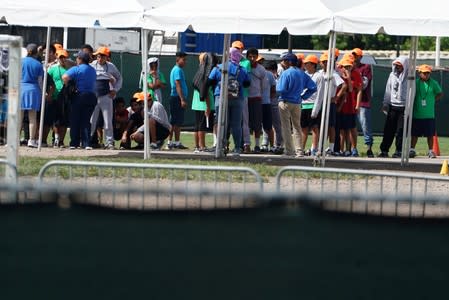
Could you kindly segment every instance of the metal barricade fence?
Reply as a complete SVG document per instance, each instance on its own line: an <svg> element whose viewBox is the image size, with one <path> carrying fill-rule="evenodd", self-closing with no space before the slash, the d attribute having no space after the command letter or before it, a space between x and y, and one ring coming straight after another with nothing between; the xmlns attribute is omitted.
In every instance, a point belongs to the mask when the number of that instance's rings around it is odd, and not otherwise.
<svg viewBox="0 0 449 300"><path fill-rule="evenodd" d="M125 209L198 209L207 209L245 207L250 202L242 195L263 191L263 178L251 168L241 167L181 165L167 164L152 164L68 161L57 160L49 162L42 167L38 176L39 186L69 187L76 192L77 200L86 203ZM40 201L46 201L41 197Z"/></svg>
<svg viewBox="0 0 449 300"><path fill-rule="evenodd" d="M449 213L448 199L449 189L449 177L433 176L409 173L346 169L287 166L279 170L275 179L277 193L297 193L314 195L318 198L328 201L322 201L322 205L325 209L357 213L413 217L447 217Z"/></svg>

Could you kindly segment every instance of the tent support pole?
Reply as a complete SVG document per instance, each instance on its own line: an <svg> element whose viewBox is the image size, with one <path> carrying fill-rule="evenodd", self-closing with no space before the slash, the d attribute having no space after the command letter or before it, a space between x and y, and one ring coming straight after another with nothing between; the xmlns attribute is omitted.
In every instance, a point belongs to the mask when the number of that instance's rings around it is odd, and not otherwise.
<svg viewBox="0 0 449 300"><path fill-rule="evenodd" d="M224 154L224 139L227 120L228 100L228 70L229 56L230 38L230 34L224 34L223 51L221 83L220 84L220 99L218 116L217 135L217 143L215 153L215 157L218 158L222 157ZM236 144L235 147L239 147Z"/></svg>
<svg viewBox="0 0 449 300"><path fill-rule="evenodd" d="M411 45L410 54L408 75L407 80L408 83L407 88L407 93L406 104L404 114L403 137L401 159L401 166L405 166L409 164L409 152L411 144L411 131L413 112L414 100L415 96L416 84L416 60L418 44L418 37L412 35L411 40Z"/></svg>
<svg viewBox="0 0 449 300"><path fill-rule="evenodd" d="M47 28L46 47L44 64L43 66L44 70L44 74L42 88L41 102L40 119L39 128L39 132L37 136L38 140L38 151L41 151L42 142L44 141L43 132L44 121L46 101L46 91L48 76L48 62L50 46L51 28L49 25ZM30 138L34 134L30 132ZM46 137L45 137L45 143L46 141Z"/></svg>
<svg viewBox="0 0 449 300"><path fill-rule="evenodd" d="M143 80L142 87L144 95L144 153L144 159L146 160L150 158L151 156L149 144L150 144L150 133L149 129L148 108L148 96L147 73L147 69L146 62L148 54L148 33L147 29L142 28L141 32L141 36L142 52L141 50L142 58L142 67L143 77L142 75Z"/></svg>
<svg viewBox="0 0 449 300"><path fill-rule="evenodd" d="M325 159L326 155L324 152L324 145L328 135L329 116L330 110L331 99L330 90L330 83L333 78L333 72L335 64L335 48L337 32L331 30L329 39L328 62L326 67L325 84L323 99L322 114L321 118L320 131L319 141L318 146L318 153L320 153L320 166L323 167L325 166Z"/></svg>

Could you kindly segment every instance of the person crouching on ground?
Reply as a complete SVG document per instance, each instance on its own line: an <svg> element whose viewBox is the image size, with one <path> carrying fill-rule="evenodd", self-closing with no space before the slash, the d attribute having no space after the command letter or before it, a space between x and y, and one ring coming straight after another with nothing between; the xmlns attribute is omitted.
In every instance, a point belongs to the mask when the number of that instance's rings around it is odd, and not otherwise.
<svg viewBox="0 0 449 300"><path fill-rule="evenodd" d="M148 119L150 134L150 145L151 149L156 150L160 150L165 140L168 137L172 127L170 123L166 112L164 106L160 102L154 101L150 95L148 95L148 113L149 121ZM144 144L144 134L145 124L137 129L130 137L134 141L139 144Z"/></svg>
<svg viewBox="0 0 449 300"><path fill-rule="evenodd" d="M428 149L428 158L436 158L436 155L433 150L433 137L435 134L435 103L441 99L443 94L440 86L438 82L430 77L432 70L430 66L425 64L418 67L418 71L419 77L416 81L416 91L414 103L412 126L411 148L408 155L412 158L416 156L416 152L415 148L419 136L425 136L427 139Z"/></svg>

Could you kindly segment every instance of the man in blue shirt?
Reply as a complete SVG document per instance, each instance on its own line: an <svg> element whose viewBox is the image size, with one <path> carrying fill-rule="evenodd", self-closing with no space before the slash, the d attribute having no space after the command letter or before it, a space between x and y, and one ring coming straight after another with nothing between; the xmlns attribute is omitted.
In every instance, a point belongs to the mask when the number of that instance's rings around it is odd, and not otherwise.
<svg viewBox="0 0 449 300"><path fill-rule="evenodd" d="M300 121L301 117L301 105L302 99L307 99L314 93L317 91L316 85L310 77L297 67L297 57L291 53L287 53L282 58L284 65L287 67L285 71L281 73L280 77L276 86L276 90L279 95L279 108L282 127L282 134L284 142L285 154L291 156L301 157L305 154L302 148L302 142ZM292 125L295 137L296 149L293 144L291 129Z"/></svg>
<svg viewBox="0 0 449 300"><path fill-rule="evenodd" d="M170 75L170 83L171 89L169 102L170 114L170 121L172 128L169 135L167 147L169 149L189 149L180 142L180 133L184 120L184 113L187 106L188 89L183 68L185 65L187 60L186 58L187 54L183 52L176 52L176 64L172 69ZM175 140L172 144L173 133Z"/></svg>

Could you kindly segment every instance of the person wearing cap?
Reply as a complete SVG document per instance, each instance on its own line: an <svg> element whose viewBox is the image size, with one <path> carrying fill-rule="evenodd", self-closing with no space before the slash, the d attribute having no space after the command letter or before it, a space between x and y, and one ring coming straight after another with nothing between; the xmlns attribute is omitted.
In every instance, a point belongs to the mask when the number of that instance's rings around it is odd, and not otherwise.
<svg viewBox="0 0 449 300"><path fill-rule="evenodd" d="M338 155L334 148L335 143L336 139L336 118L337 114L336 109L336 102L346 94L347 86L345 82L341 77L338 71L335 68L332 72L330 83L329 92L330 101L329 106L328 125L328 129L329 145L325 151L325 155ZM314 106L312 113L313 116L317 112L314 110L321 106L319 103L324 103L325 86L323 81L319 81L318 87L317 106ZM321 70L319 71L322 75L322 79L326 78L327 67L328 61L328 53L324 52L320 57Z"/></svg>
<svg viewBox="0 0 449 300"><path fill-rule="evenodd" d="M411 134L411 148L409 154L412 158L416 156L416 152L415 147L418 141L418 137L423 136L427 138L428 152L427 154L429 158L436 158L436 154L433 150L433 137L436 133L435 118L435 104L443 97L442 89L437 81L430 77L432 70L431 66L425 64L418 66L418 74L419 76L416 80L416 90L413 108L413 114Z"/></svg>
<svg viewBox="0 0 449 300"><path fill-rule="evenodd" d="M371 126L371 83L373 78L371 65L360 63L363 56L363 51L359 48L355 48L352 50L352 54L355 60L354 63L354 70L359 72L361 74L363 83L362 90L362 96L358 116L358 120L364 137L364 141L367 148L366 156L371 158L375 156L374 155L372 149L373 142L373 138Z"/></svg>
<svg viewBox="0 0 449 300"><path fill-rule="evenodd" d="M243 98L244 104L243 102L242 119L242 145L243 153L247 154L251 152L251 138L249 126L249 119L248 102L249 88L245 87L243 89ZM247 57L242 56L239 65L243 67L248 74L252 73L251 72L251 63ZM231 47L239 50L243 55L244 47L243 42L237 40L232 42Z"/></svg>
<svg viewBox="0 0 449 300"><path fill-rule="evenodd" d="M295 54L298 60L298 67L303 70L306 70L304 69L304 65L305 55L302 53L297 53Z"/></svg>
<svg viewBox="0 0 449 300"><path fill-rule="evenodd" d="M317 86L317 91L308 98L302 101L301 106L301 117L302 139L302 149L305 149L309 132L312 131L312 139L311 148L304 153L307 155L317 156L318 148L319 129L321 121L321 108L322 102L318 102L318 95L320 88L324 86L323 81L322 73L318 72L317 68L319 63L318 57L312 54L311 54L303 59L303 64L305 69L305 73L314 81Z"/></svg>
<svg viewBox="0 0 449 300"><path fill-rule="evenodd" d="M358 157L357 142L358 130L357 132L356 121L357 115L360 105L362 93L362 81L361 74L353 69L354 61L352 55L348 55L341 60L338 64L340 68L340 72L341 76L347 85L347 90L345 97L338 99L341 100L337 104L337 115L340 119L340 153L346 156ZM346 152L342 150L346 148Z"/></svg>
<svg viewBox="0 0 449 300"><path fill-rule="evenodd" d="M248 91L248 125L250 130L254 132L254 141L255 139L254 153L260 153L260 138L262 131L262 121L263 123L262 115L262 94L266 84L265 80L266 72L264 67L257 62L258 56L259 56L257 48L248 48L246 55L247 59L251 62L251 72L249 73L250 81L250 85ZM271 124L270 127L271 130Z"/></svg>
<svg viewBox="0 0 449 300"><path fill-rule="evenodd" d="M189 149L185 146L180 142L181 127L184 123L184 118L185 110L187 107L187 103L188 89L184 70L187 60L187 54L184 52L176 52L176 62L170 73L170 97L169 101L171 130L168 139L167 148L168 150L175 149ZM172 140L174 134L174 142Z"/></svg>
<svg viewBox="0 0 449 300"><path fill-rule="evenodd" d="M128 110L128 122L126 127L122 134L120 146L120 150L131 149L131 145L131 140L130 135L135 132L138 128L144 124L143 114L144 94L141 92L135 92L130 101L130 107L126 110ZM145 149L143 143L139 144L139 143L132 149L137 150ZM152 96L149 94L148 99Z"/></svg>
<svg viewBox="0 0 449 300"><path fill-rule="evenodd" d="M276 86L276 91L279 95L279 108L282 128L282 132L284 143L284 150L286 155L300 157L304 155L304 152L302 148L302 143L301 128L300 124L301 120L301 103L303 99L308 99L317 89L316 85L310 77L297 67L298 61L297 57L292 53L288 53L282 56L283 64L288 67L282 72ZM292 136L292 126L295 139L293 144Z"/></svg>
<svg viewBox="0 0 449 300"><path fill-rule="evenodd" d="M263 136L263 140L261 148L261 152L272 152L275 154L281 154L282 137L282 133L279 114L278 101L276 94L276 78L277 64L274 60L268 61L262 60L262 64L264 65L266 71L264 88L262 98L262 110ZM275 132L276 134L276 140L275 137Z"/></svg>
<svg viewBox="0 0 449 300"><path fill-rule="evenodd" d="M28 141L28 147L37 148L38 123L37 114L41 108L41 101L42 93L41 89L44 73L44 69L38 59L38 48L36 44L28 44L26 48L27 50L27 56L22 59L22 73L20 94L21 110L28 112L29 126L29 132L30 138Z"/></svg>
<svg viewBox="0 0 449 300"><path fill-rule="evenodd" d="M55 89L52 95L52 100L47 107L47 112L54 110L54 118L52 126L53 126L54 138L53 147L62 147L64 146L63 142L65 138L67 126L69 125L69 113L70 107L69 100L65 98L61 91L64 87L64 83L62 76L70 67L67 62L69 55L65 49L61 49L56 51L57 63L48 68L48 74L53 80L55 85Z"/></svg>
<svg viewBox="0 0 449 300"><path fill-rule="evenodd" d="M84 147L87 151L92 149L90 134L90 119L97 102L95 91L96 72L94 68L89 65L90 57L88 53L81 51L77 52L77 66L68 69L62 76L65 85L68 85L70 81L74 82L76 87L76 92L70 100L70 116L69 120L70 128L70 149L75 149L79 147Z"/></svg>
<svg viewBox="0 0 449 300"><path fill-rule="evenodd" d="M232 151L232 155L239 156L241 152L242 130L242 121L244 101L244 97L243 88L249 87L250 83L249 77L246 71L239 63L243 56L239 49L231 47L229 50L228 77L228 84L231 79L238 82L238 93L234 99L230 99L228 94L227 113L226 120L228 120L225 137L227 140L232 132L234 144L234 150ZM220 96L223 64L219 64L210 73L208 81L209 86L215 86L214 92L215 100L215 110L217 119L215 121L217 124L219 113L219 107L222 100ZM230 144L227 142L222 143L225 147ZM229 127L230 132L227 131Z"/></svg>
<svg viewBox="0 0 449 300"><path fill-rule="evenodd" d="M164 142L170 134L171 130L171 125L166 111L164 107L161 103L157 101L153 101L152 96L148 95L147 101L148 105L148 120L150 143L150 148L153 150L160 150ZM130 135L131 140L133 140L140 145L144 145L144 134L145 126L143 123L136 131Z"/></svg>
<svg viewBox="0 0 449 300"><path fill-rule="evenodd" d="M149 93L152 95L154 101L158 101L162 103L163 98L162 97L162 91L166 86L167 82L163 73L160 71L159 60L157 57L150 57L147 61L148 72L147 77L147 84ZM143 81L143 78L141 78L141 85Z"/></svg>
<svg viewBox="0 0 449 300"><path fill-rule="evenodd" d="M110 50L106 47L99 47L95 53L96 59L90 64L96 71L96 88L97 104L91 118L91 135L97 128L97 123L100 112L102 115L104 124L105 144L105 149L109 149L111 150L115 149L114 145L113 124L112 126L113 114L113 100L122 86L122 77L116 66L107 60L110 56Z"/></svg>
<svg viewBox="0 0 449 300"><path fill-rule="evenodd" d="M407 90L408 84L407 80L409 63L409 58L405 56L398 56L392 63L392 69L387 80L384 96L382 110L386 115L382 141L380 145L380 152L377 157L389 157L388 152L395 138L395 151L392 156L394 158L400 158L402 155L402 151L404 116L405 107L407 99Z"/></svg>

